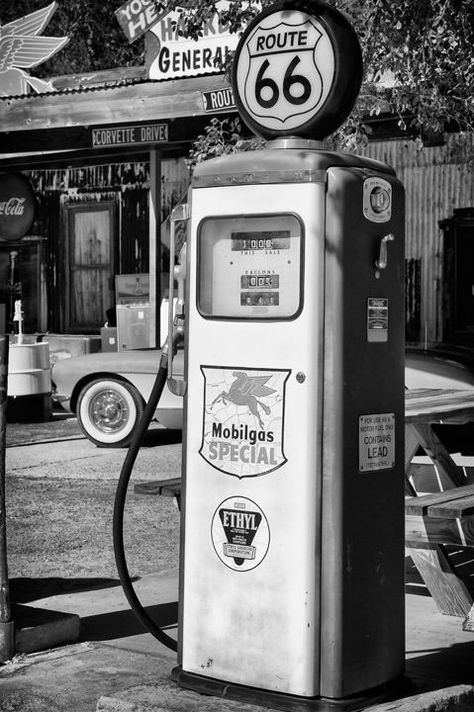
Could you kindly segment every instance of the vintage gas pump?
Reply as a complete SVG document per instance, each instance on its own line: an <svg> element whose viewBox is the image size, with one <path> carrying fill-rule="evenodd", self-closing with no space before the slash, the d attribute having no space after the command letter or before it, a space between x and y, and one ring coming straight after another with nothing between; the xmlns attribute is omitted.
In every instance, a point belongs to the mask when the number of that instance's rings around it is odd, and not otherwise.
<svg viewBox="0 0 474 712"><path fill-rule="evenodd" d="M179 684L210 694L224 695L281 709L333 709L332 704L357 708L382 695L402 677L404 666L404 539L403 535L404 331L404 191L390 166L349 154L323 151L317 142L335 130L350 112L361 82L360 48L352 28L336 9L317 2L279 3L263 11L249 26L239 42L234 65L234 91L240 113L251 128L269 140L264 150L222 157L197 165L191 186L187 249L186 355L185 378L187 385L183 447L183 490L178 663L172 674Z"/></svg>
<svg viewBox="0 0 474 712"><path fill-rule="evenodd" d="M404 416L404 192L391 167L355 156L318 150L311 138L321 139L336 128L349 113L360 84L360 53L353 30L339 13L324 4L285 4L266 9L247 29L239 43L234 68L234 89L241 116L260 134L271 139L265 150L215 159L198 166L193 177L188 247L186 405L182 568L181 572L178 683L198 689L285 707L285 697L340 699L384 685L402 675L404 657L403 448Z"/></svg>

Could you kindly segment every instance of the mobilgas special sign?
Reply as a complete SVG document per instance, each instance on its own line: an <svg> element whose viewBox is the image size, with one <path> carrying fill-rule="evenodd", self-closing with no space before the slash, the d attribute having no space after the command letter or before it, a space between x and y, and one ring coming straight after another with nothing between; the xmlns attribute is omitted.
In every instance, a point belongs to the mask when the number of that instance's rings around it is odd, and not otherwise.
<svg viewBox="0 0 474 712"><path fill-rule="evenodd" d="M286 462L283 446L283 429L285 398L285 387L290 370L253 369L201 366L204 379L204 400L203 433L200 454L211 465L222 472L239 478L263 475L274 471Z"/></svg>

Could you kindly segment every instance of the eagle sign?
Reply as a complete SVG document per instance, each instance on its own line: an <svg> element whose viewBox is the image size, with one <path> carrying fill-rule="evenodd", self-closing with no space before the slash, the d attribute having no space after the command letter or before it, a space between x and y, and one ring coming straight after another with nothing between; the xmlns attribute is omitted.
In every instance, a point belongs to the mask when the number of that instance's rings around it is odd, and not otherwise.
<svg viewBox="0 0 474 712"><path fill-rule="evenodd" d="M69 37L47 37L39 36L43 31L57 8L58 3L54 2L44 8L34 12L0 27L0 95L7 96L13 96L27 93L29 87L40 93L54 91L52 84L47 81L30 76L25 70L35 67L46 61L66 45Z"/></svg>

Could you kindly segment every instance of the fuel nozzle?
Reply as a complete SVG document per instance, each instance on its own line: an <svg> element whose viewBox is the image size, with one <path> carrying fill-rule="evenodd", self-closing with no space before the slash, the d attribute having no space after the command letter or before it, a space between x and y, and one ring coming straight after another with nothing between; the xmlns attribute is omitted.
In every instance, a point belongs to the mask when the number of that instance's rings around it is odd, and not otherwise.
<svg viewBox="0 0 474 712"><path fill-rule="evenodd" d="M185 292L186 270L186 241L179 252L178 262L174 267L174 278L178 285L177 294L177 298L173 323L173 339L177 349L184 344L185 314Z"/></svg>
<svg viewBox="0 0 474 712"><path fill-rule="evenodd" d="M162 350L162 364L164 355L167 360L168 378L167 382L170 390L176 395L184 395L186 388L186 384L183 379L178 379L173 376L173 359L179 348L183 348L185 335L185 291L186 269L186 241L182 247L179 254L178 261L170 275L168 337ZM176 303L174 305L174 281L176 281L178 286Z"/></svg>

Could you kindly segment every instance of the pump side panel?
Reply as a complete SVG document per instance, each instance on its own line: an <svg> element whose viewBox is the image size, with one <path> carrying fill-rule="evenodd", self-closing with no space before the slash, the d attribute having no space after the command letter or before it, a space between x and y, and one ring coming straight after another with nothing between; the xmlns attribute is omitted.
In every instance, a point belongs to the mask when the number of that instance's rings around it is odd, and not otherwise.
<svg viewBox="0 0 474 712"><path fill-rule="evenodd" d="M187 394L186 492L184 507L184 566L182 598L182 670L190 673L262 689L312 697L319 694L319 537L321 422L324 208L325 184L321 183L236 186L194 189L190 245ZM255 215L289 212L298 215L304 228L304 307L296 318L285 321L211 319L202 317L196 306L197 227L206 216ZM258 415L224 395L242 372L251 378L254 370L272 377L264 383L274 389L272 394L259 396ZM254 476L235 476L240 461L265 450L270 461L269 472L254 471ZM242 257L237 250L222 268L231 272ZM225 282L225 301L233 304L232 280ZM284 461L278 458L279 425L282 429ZM249 249L242 275L252 268L253 257Z"/></svg>
<svg viewBox="0 0 474 712"><path fill-rule="evenodd" d="M380 223L365 219L362 208L364 179L376 174L362 169L334 168L328 170L326 229L324 405L322 524L321 696L338 698L377 686L402 675L404 663L404 503L404 197L402 185L394 177L383 175L392 186L393 196L392 216L389 221ZM376 279L375 268L381 237L392 232L396 239L388 243L388 264Z"/></svg>

